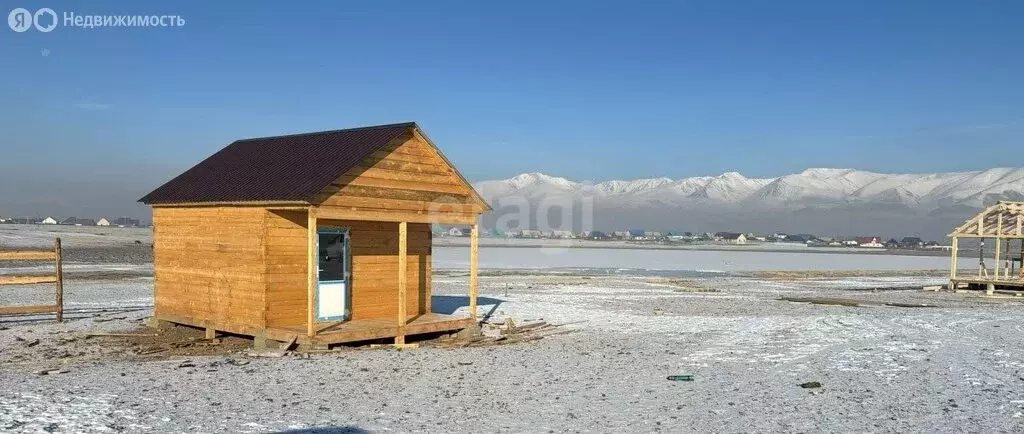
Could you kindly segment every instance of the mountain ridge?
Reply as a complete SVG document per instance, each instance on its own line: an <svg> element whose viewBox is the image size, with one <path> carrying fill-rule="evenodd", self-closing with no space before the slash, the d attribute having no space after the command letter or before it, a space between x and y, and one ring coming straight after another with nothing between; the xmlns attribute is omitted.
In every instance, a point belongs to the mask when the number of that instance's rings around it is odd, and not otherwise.
<svg viewBox="0 0 1024 434"><path fill-rule="evenodd" d="M728 172L715 176L699 176L676 179L663 177L628 180L612 180L600 182L575 181L538 172L524 173L508 179L481 181L473 184L483 196L488 197L516 194L532 197L548 196L554 194L581 197L598 197L622 199L624 203L643 203L643 199L674 202L713 202L739 205L756 203L760 205L799 204L830 201L899 203L919 208L937 208L948 205L964 205L981 208L987 195L1000 195L1007 191L1024 192L1024 168L1003 167L976 171L912 174L886 174L847 168L810 168L798 173L772 178L749 178L737 172Z"/></svg>
<svg viewBox="0 0 1024 434"><path fill-rule="evenodd" d="M536 172L526 173L504 180L481 181L474 184L478 192L496 209L484 217L484 225L507 229L516 228L579 230L589 228L600 230L620 230L628 228L668 229L702 231L815 233L837 235L919 236L941 240L952 228L984 207L999 200L1024 200L1024 168L1004 167L975 171L909 174L886 174L854 169L814 168L773 178L749 178L737 172L677 179L649 178L597 182L577 181ZM541 210L552 203L571 204L572 224L540 224L553 213ZM516 215L514 207L525 202L533 207L528 213ZM514 225L508 222L516 218L530 219Z"/></svg>

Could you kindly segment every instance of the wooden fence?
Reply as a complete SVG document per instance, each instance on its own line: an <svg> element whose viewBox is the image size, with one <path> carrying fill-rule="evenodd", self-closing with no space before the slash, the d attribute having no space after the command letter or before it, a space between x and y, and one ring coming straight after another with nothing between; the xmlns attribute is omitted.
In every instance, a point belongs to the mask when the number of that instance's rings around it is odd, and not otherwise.
<svg viewBox="0 0 1024 434"><path fill-rule="evenodd" d="M57 322L63 322L63 279L61 241L59 237L54 240L54 247L52 251L0 251L0 261L54 261L55 271L53 275L38 275L24 276L0 275L0 285L21 285L51 283L55 283L55 304L48 305L0 306L0 315L55 313Z"/></svg>

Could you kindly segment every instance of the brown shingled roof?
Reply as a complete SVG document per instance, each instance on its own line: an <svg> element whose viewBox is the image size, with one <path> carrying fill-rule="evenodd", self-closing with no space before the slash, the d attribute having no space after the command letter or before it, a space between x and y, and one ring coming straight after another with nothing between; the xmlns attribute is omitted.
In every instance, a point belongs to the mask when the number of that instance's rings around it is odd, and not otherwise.
<svg viewBox="0 0 1024 434"><path fill-rule="evenodd" d="M412 132L417 124L410 122L349 129L240 140L234 142L138 200L146 204L272 201L308 201L340 176L395 139Z"/></svg>

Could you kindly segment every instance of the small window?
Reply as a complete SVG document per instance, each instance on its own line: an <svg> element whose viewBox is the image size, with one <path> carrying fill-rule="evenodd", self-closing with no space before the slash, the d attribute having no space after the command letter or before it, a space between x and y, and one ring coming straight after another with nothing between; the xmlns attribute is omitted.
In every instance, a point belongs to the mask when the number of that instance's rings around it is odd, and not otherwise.
<svg viewBox="0 0 1024 434"><path fill-rule="evenodd" d="M346 239L346 234L335 232L330 233L318 233L319 243L319 281L341 281L346 280L346 256L347 250L345 245Z"/></svg>

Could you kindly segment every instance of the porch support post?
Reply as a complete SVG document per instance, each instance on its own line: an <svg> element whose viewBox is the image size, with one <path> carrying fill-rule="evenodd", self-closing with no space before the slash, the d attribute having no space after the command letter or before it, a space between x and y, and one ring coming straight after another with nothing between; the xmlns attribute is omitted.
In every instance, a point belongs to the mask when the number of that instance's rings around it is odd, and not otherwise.
<svg viewBox="0 0 1024 434"><path fill-rule="evenodd" d="M307 234L307 336L314 337L316 333L315 326L315 303L317 280L318 256L316 249L317 225L317 219L314 207L308 207Z"/></svg>
<svg viewBox="0 0 1024 434"><path fill-rule="evenodd" d="M56 322L63 322L63 312L64 308L63 297L63 282L62 259L62 251L61 240L59 237L54 240L55 262L55 287Z"/></svg>
<svg viewBox="0 0 1024 434"><path fill-rule="evenodd" d="M952 240L951 250L950 271L950 290L956 290L956 282L955 284L957 270L958 266L958 237L953 235Z"/></svg>
<svg viewBox="0 0 1024 434"><path fill-rule="evenodd" d="M396 345L405 345L405 330L407 315L406 311L407 305L407 244L408 233L407 222L400 222L398 226L399 232L398 236L399 240L398 255L398 307L397 330L395 341Z"/></svg>
<svg viewBox="0 0 1024 434"><path fill-rule="evenodd" d="M994 279L999 281L1000 277L1000 268L1001 252L1002 236L1003 214L1001 213L997 215L997 226L995 242L995 254L994 259L995 263L994 268Z"/></svg>
<svg viewBox="0 0 1024 434"><path fill-rule="evenodd" d="M987 269L984 262L984 253L985 237L981 237L979 244L979 259L978 274L978 278L984 277L983 274L987 276Z"/></svg>
<svg viewBox="0 0 1024 434"><path fill-rule="evenodd" d="M478 268L478 252L479 224L475 221L471 226L470 249L470 264L469 287L469 311L471 319L477 320L477 292L478 280L477 276Z"/></svg>

